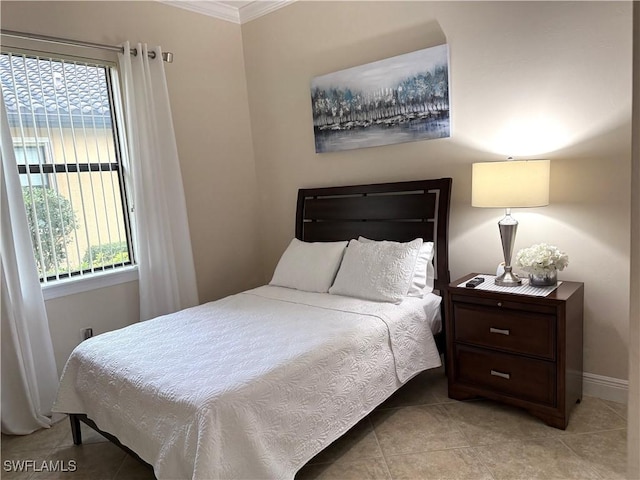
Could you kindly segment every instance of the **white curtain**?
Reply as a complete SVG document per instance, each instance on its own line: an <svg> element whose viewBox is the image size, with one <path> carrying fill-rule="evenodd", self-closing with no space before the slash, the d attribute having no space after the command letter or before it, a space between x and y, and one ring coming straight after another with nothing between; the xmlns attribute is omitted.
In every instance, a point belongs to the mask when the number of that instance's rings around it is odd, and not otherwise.
<svg viewBox="0 0 640 480"><path fill-rule="evenodd" d="M129 146L129 158L125 160L125 170L133 187L130 197L133 201L133 235L139 269L140 313L141 321L198 304L198 296L183 186L172 120L161 49L154 46L155 59L149 59L147 45L136 44L137 55L131 55L128 41L119 59L121 68L123 95L125 105L127 142Z"/></svg>
<svg viewBox="0 0 640 480"><path fill-rule="evenodd" d="M1 292L1 431L8 434L28 434L38 429L51 426L50 412L58 385L58 377L42 291L33 254L27 220L4 103L0 94L1 152L1 171L0 175L1 191L0 203L1 213L1 246L0 250Z"/></svg>

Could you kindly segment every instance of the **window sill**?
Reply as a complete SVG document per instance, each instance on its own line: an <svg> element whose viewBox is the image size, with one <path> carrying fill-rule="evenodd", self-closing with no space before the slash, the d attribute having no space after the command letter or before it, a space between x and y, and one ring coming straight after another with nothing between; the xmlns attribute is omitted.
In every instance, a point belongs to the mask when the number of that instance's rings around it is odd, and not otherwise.
<svg viewBox="0 0 640 480"><path fill-rule="evenodd" d="M126 267L113 271L97 273L78 278L56 281L55 283L42 286L43 295L45 301L52 299L116 285L124 283L138 280L138 270L135 265L130 267Z"/></svg>

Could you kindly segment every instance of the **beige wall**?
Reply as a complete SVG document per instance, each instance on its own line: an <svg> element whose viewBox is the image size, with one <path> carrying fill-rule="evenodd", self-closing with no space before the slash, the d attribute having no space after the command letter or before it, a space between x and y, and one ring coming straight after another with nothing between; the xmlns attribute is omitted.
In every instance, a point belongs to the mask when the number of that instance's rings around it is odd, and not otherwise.
<svg viewBox="0 0 640 480"><path fill-rule="evenodd" d="M565 2L298 2L242 26L255 157L259 185L266 280L294 232L295 191L300 187L403 180L448 176L454 177L450 252L453 278L472 271L492 272L502 256L496 223L502 215L500 210L470 208L471 162L505 159L507 157L552 159L551 205L545 208L513 211L520 224L515 250L545 240L568 252L571 263L559 278L586 282L584 364L586 372L622 379L628 379L629 260L631 105L631 3ZM310 80L315 76L447 42L450 48L452 138L325 154L315 155L309 90Z"/></svg>
<svg viewBox="0 0 640 480"><path fill-rule="evenodd" d="M630 314L629 359L628 444L628 479L640 478L640 278L638 274L640 270L640 3L635 1L633 9L634 24L633 29L634 48L633 53L633 135L632 200L631 204L632 214L631 222L632 228L631 238L632 242L631 255L631 309Z"/></svg>
<svg viewBox="0 0 640 480"><path fill-rule="evenodd" d="M107 44L117 44L126 40L162 45L163 49L174 53L174 63L165 66L184 184L200 299L204 302L257 285L262 279L256 226L256 184L244 69L241 30L238 25L153 2L12 2L2 0L0 7L2 28ZM47 305L59 370L72 348L79 342L81 327L92 326L97 333L138 321L137 282L47 301ZM100 307L94 303L99 297Z"/></svg>

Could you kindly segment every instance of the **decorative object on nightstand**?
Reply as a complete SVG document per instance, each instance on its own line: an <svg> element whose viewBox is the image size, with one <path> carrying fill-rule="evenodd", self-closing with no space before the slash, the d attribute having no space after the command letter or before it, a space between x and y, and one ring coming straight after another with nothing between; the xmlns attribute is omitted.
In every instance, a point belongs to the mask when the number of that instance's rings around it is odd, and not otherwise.
<svg viewBox="0 0 640 480"><path fill-rule="evenodd" d="M554 246L541 243L520 250L516 256L516 266L529 273L529 284L535 286L548 286L557 284L557 272L563 270L568 264L568 255Z"/></svg>
<svg viewBox="0 0 640 480"><path fill-rule="evenodd" d="M448 393L450 398L461 400L484 397L523 408L553 427L566 429L572 408L582 399L583 319L584 285L578 282L563 281L546 296L536 296L464 287L467 281L479 275L474 273L458 279L449 285L446 312Z"/></svg>
<svg viewBox="0 0 640 480"><path fill-rule="evenodd" d="M507 160L509 161L474 163L472 167L472 206L490 208L505 208L505 217L498 222L503 250L505 265L503 274L495 279L496 284L502 286L519 286L523 281L512 272L511 260L518 223L511 215L511 208L532 207L545 206L549 204L549 182L550 160L533 160L523 161Z"/></svg>

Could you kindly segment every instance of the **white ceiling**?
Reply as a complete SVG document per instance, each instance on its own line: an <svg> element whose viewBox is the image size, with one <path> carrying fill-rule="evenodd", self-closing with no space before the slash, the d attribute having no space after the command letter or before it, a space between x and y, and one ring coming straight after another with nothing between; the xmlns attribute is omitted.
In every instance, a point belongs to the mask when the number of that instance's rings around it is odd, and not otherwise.
<svg viewBox="0 0 640 480"><path fill-rule="evenodd" d="M202 14L239 24L245 23L259 17L290 4L297 0L230 0L226 1L218 0L159 0L163 3Z"/></svg>

